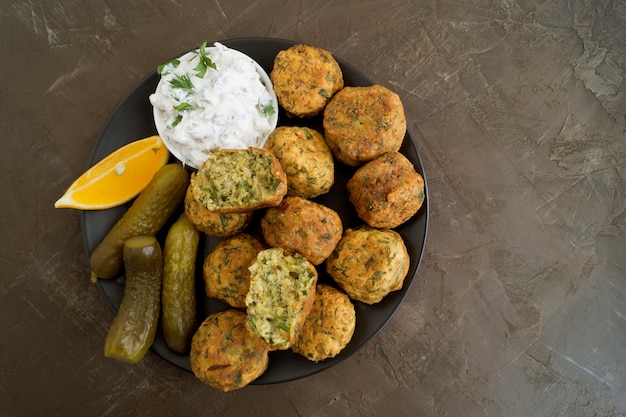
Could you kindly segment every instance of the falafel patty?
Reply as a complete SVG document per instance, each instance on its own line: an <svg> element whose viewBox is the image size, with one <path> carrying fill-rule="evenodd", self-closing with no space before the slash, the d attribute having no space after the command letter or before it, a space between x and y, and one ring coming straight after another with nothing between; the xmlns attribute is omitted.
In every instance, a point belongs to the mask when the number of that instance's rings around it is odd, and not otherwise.
<svg viewBox="0 0 626 417"><path fill-rule="evenodd" d="M241 233L218 243L211 253L206 256L203 266L203 273L206 295L210 298L215 298L235 308L245 308L245 299L249 289L250 273L248 268L255 260L261 250L266 249L266 245L258 238L247 233Z"/></svg>
<svg viewBox="0 0 626 417"><path fill-rule="evenodd" d="M319 265L329 256L342 236L343 228L341 219L337 212L327 206L299 197L286 197L279 206L268 208L261 221L261 227L264 240L271 246L299 252L314 265Z"/></svg>
<svg viewBox="0 0 626 417"><path fill-rule="evenodd" d="M284 350L289 348L294 344L304 322L312 307L315 296L315 288L318 276L315 267L300 254L287 252L280 248L271 248L259 252L255 261L250 267L250 288L246 297L247 317L247 325L249 330L266 341L270 350Z"/></svg>
<svg viewBox="0 0 626 417"><path fill-rule="evenodd" d="M386 152L399 151L406 133L406 120L402 103L398 95L382 85L373 85L364 87L346 87L336 94L324 109L323 123L325 138L334 156L340 161L349 166L358 166Z"/></svg>
<svg viewBox="0 0 626 417"><path fill-rule="evenodd" d="M349 180L346 187L349 200L354 206L359 217L372 227L383 228L394 228L404 223L412 217L421 207L425 198L423 177L415 171L413 164L403 155L398 152L389 152L380 156L360 167Z"/></svg>
<svg viewBox="0 0 626 417"><path fill-rule="evenodd" d="M279 160L287 176L288 188L287 195L297 196L305 198L312 198L327 193L334 183L334 162L332 154L322 134L315 130L307 127L289 126L280 126L270 134L263 148L271 150Z"/></svg>
<svg viewBox="0 0 626 417"><path fill-rule="evenodd" d="M214 151L196 173L192 174L190 184L194 198L210 211L221 213L237 213L248 212L261 208L278 205L287 191L287 179L278 159L270 151L256 148L246 149L225 149Z"/></svg>
<svg viewBox="0 0 626 417"><path fill-rule="evenodd" d="M390 229L378 229L367 226L362 226L355 229L347 229L343 237L325 264L327 272L342 289L353 299L369 304L379 303L388 293L401 289L410 265L410 261L406 246L400 234Z"/></svg>
<svg viewBox="0 0 626 417"><path fill-rule="evenodd" d="M204 383L216 389L226 392L244 387L264 373L269 362L268 350L263 340L249 331L246 326L247 317L245 311L230 309L209 315L202 323L192 338L190 356L191 369L196 377Z"/></svg>
<svg viewBox="0 0 626 417"><path fill-rule="evenodd" d="M230 237L242 231L251 223L253 216L253 212L233 213L220 213L208 210L207 208L194 198L191 188L190 186L187 190L184 201L184 208L186 215L198 230L209 236L221 237L223 238Z"/></svg>
<svg viewBox="0 0 626 417"><path fill-rule="evenodd" d="M354 306L348 296L339 290L327 284L318 283L316 290L316 296L311 310L302 328L296 343L292 346L292 350L312 361L317 362L336 356L340 351L344 349L351 339L356 325L356 315Z"/></svg>
<svg viewBox="0 0 626 417"><path fill-rule="evenodd" d="M311 117L321 112L335 93L343 88L344 84L342 71L338 63L329 52L321 48L302 44L296 44L278 53L275 58L270 76L279 103L290 117Z"/></svg>

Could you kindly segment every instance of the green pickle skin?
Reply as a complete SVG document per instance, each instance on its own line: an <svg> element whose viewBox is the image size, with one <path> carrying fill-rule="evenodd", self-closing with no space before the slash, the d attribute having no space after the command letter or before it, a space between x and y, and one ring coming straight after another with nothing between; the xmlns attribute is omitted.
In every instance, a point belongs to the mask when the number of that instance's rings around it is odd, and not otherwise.
<svg viewBox="0 0 626 417"><path fill-rule="evenodd" d="M92 253L90 259L91 276L93 281L97 279L113 279L120 275L123 269L122 249L126 240L131 237L139 235L155 235L162 227L182 202L189 183L189 174L183 166L177 163L164 164L120 219L113 227Z"/></svg>
<svg viewBox="0 0 626 417"><path fill-rule="evenodd" d="M152 344L157 331L160 308L161 287L163 271L163 257L161 248L155 237L142 235L129 238L123 246L123 259L126 272L123 297L118 311L109 329L105 343L104 353L107 357L130 363L136 363L144 356Z"/></svg>
<svg viewBox="0 0 626 417"><path fill-rule="evenodd" d="M164 246L164 267L161 299L162 305L162 327L165 340L170 349L176 352L183 353L189 350L192 337L196 329L197 318L196 307L195 278L195 265L200 233L187 217L183 216L172 225L168 232Z"/></svg>

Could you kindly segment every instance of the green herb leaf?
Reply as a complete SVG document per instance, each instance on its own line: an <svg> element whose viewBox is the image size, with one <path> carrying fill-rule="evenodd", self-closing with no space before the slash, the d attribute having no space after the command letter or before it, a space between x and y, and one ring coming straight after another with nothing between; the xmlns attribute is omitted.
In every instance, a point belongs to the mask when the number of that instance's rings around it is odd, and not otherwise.
<svg viewBox="0 0 626 417"><path fill-rule="evenodd" d="M196 72L196 76L200 78L204 78L206 72L209 67L217 71L217 66L206 54L206 41L200 45L198 50L198 54L200 61L194 69Z"/></svg>
<svg viewBox="0 0 626 417"><path fill-rule="evenodd" d="M177 111L183 111L192 109L193 107L190 103L186 102L183 102L178 105L174 106L174 109Z"/></svg>
<svg viewBox="0 0 626 417"><path fill-rule="evenodd" d="M171 65L172 65L175 67L177 67L180 63L181 62L177 59L173 59L171 60L166 62L162 64L157 67L157 72L159 75L163 74L163 72L166 66Z"/></svg>
<svg viewBox="0 0 626 417"><path fill-rule="evenodd" d="M195 66L194 71L196 71L196 76L200 78L204 78L207 68L205 64L201 61L200 61L196 67Z"/></svg>
<svg viewBox="0 0 626 417"><path fill-rule="evenodd" d="M181 114L178 114L172 123L172 127L176 127L179 124L183 117Z"/></svg>
<svg viewBox="0 0 626 417"><path fill-rule="evenodd" d="M271 115L275 114L276 110L274 108L271 104L259 104L258 106L261 112L267 117L271 116Z"/></svg>
<svg viewBox="0 0 626 417"><path fill-rule="evenodd" d="M177 75L173 77L170 81L170 84L175 88L188 89L190 90L194 88L192 81L191 81L189 76L185 74L181 75Z"/></svg>

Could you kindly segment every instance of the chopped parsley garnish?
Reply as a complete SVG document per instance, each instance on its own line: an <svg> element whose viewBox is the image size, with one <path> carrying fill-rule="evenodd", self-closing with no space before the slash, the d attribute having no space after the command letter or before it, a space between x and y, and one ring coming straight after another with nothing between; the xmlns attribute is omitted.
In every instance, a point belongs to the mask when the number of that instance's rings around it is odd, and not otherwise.
<svg viewBox="0 0 626 417"><path fill-rule="evenodd" d="M181 75L176 75L169 81L173 88L188 89L190 90L194 88L193 84L189 76L185 74Z"/></svg>
<svg viewBox="0 0 626 417"><path fill-rule="evenodd" d="M183 117L182 112L193 109L193 105L187 102L183 102L173 107L177 112L179 112L176 116L171 125L171 127L175 127L181 122Z"/></svg>
<svg viewBox="0 0 626 417"><path fill-rule="evenodd" d="M172 123L172 127L174 127L178 125L182 119L184 117L180 114L178 114Z"/></svg>
<svg viewBox="0 0 626 417"><path fill-rule="evenodd" d="M217 67L215 63L206 55L206 41L201 44L198 50L198 54L200 61L194 69L197 73L196 72L196 76L200 78L204 78L206 72L209 67L217 71Z"/></svg>
<svg viewBox="0 0 626 417"><path fill-rule="evenodd" d="M274 107L270 104L261 104L261 102L258 106L261 112L267 117L271 116L271 115L275 114L276 111Z"/></svg>
<svg viewBox="0 0 626 417"><path fill-rule="evenodd" d="M159 75L163 74L165 67L169 66L167 65L172 65L173 67L177 67L180 63L181 62L177 59L173 59L171 60L166 62L162 64L157 67L157 72Z"/></svg>
<svg viewBox="0 0 626 417"><path fill-rule="evenodd" d="M186 102L183 102L178 105L174 106L174 109L178 111L183 111L192 109L193 107L190 103Z"/></svg>

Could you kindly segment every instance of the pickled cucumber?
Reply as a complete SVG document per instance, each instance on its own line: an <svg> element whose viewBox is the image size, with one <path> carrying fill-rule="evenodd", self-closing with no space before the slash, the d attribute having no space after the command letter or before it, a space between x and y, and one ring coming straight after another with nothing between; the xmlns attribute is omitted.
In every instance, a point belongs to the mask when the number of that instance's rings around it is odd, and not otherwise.
<svg viewBox="0 0 626 417"><path fill-rule="evenodd" d="M122 251L125 240L135 235L154 235L160 230L167 220L182 203L189 181L189 175L187 171L181 164L171 163L162 167L121 218L113 227L90 256L91 276L93 281L97 278L110 279L117 277L123 269Z"/></svg>
<svg viewBox="0 0 626 417"><path fill-rule="evenodd" d="M197 314L196 310L195 277L195 267L199 238L199 232L187 217L183 216L170 227L165 242L163 252L164 260L162 290L162 325L165 341L171 350L182 353L189 350L191 339L196 329Z"/></svg>
<svg viewBox="0 0 626 417"><path fill-rule="evenodd" d="M109 329L105 343L104 353L106 357L132 363L138 362L146 353L153 342L157 331L160 308L160 296L163 267L163 255L159 244L154 236L136 236L127 239L123 247L123 259L126 275L123 297L118 311Z"/></svg>

